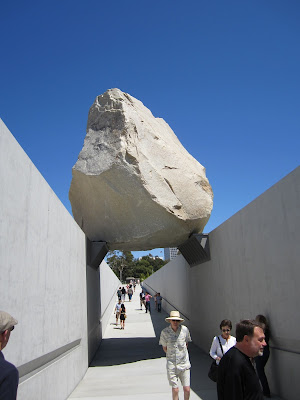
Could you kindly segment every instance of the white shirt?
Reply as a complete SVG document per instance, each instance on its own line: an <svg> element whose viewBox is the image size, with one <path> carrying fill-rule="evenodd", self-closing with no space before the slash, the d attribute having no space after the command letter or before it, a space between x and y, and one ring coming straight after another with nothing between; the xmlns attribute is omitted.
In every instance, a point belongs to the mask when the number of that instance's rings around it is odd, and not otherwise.
<svg viewBox="0 0 300 400"><path fill-rule="evenodd" d="M215 359L218 357L222 358L223 356L222 350L221 350L218 338L219 337L221 342L224 354L232 347L235 346L236 342L236 338L232 336L230 336L228 340L224 339L221 335L219 336L215 336L212 343L211 348L209 353L212 358L216 360L216 362L218 365L220 361Z"/></svg>
<svg viewBox="0 0 300 400"><path fill-rule="evenodd" d="M123 304L117 303L115 309L116 312L119 313L121 308L121 305Z"/></svg>

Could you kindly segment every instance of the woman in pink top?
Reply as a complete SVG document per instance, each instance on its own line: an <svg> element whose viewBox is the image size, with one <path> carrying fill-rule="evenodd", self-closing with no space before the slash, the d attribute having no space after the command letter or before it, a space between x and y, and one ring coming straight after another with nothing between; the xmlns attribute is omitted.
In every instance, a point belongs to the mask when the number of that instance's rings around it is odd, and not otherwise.
<svg viewBox="0 0 300 400"><path fill-rule="evenodd" d="M150 300L152 297L147 291L145 296L146 308L146 312L145 310L146 314L148 309L149 309L149 313L151 313L150 304Z"/></svg>

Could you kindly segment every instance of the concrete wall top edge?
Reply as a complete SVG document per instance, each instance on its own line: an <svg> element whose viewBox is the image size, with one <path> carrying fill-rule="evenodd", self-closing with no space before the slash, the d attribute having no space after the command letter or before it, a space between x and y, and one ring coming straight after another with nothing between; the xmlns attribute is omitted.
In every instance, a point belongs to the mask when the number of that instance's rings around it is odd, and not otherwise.
<svg viewBox="0 0 300 400"><path fill-rule="evenodd" d="M251 205L255 205L257 201L258 201L268 192L273 190L284 181L292 178L297 175L300 175L300 166L299 166L293 170L281 179L272 185L262 193L252 200L247 204L235 213L228 218L223 222L207 234L209 234L210 235L229 222L231 219L236 217Z"/></svg>
<svg viewBox="0 0 300 400"><path fill-rule="evenodd" d="M35 171L45 183L47 185L53 196L55 196L59 203L61 207L65 209L70 218L74 221L74 223L78 228L78 229L82 231L81 229L76 222L65 206L54 191L46 180L25 151L10 131L1 118L0 119L0 146L4 148L5 148L5 141L10 142L11 142L15 152L17 152L21 155L22 159L27 159L28 163L32 165Z"/></svg>

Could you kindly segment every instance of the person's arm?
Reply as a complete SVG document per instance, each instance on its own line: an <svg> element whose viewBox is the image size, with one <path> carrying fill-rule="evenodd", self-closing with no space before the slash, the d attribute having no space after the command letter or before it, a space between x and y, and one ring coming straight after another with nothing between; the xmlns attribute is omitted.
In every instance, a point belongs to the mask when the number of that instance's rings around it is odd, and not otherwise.
<svg viewBox="0 0 300 400"><path fill-rule="evenodd" d="M210 355L214 360L219 361L220 361L221 358L217 355L217 351L219 344L217 337L213 337L215 338L213 339L209 354L210 354Z"/></svg>
<svg viewBox="0 0 300 400"><path fill-rule="evenodd" d="M164 329L161 333L159 343L159 345L162 345L163 350L166 354L167 352L167 340L166 335Z"/></svg>

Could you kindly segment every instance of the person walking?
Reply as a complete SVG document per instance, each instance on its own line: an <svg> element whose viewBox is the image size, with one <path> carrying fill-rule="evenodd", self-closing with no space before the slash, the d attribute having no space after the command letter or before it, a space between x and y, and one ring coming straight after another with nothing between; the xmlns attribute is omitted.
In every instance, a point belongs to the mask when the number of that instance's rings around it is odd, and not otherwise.
<svg viewBox="0 0 300 400"><path fill-rule="evenodd" d="M147 292L146 291L145 298L145 302L146 312L145 310L146 314L148 309L150 314L151 313L150 300L153 297Z"/></svg>
<svg viewBox="0 0 300 400"><path fill-rule="evenodd" d="M124 287L124 285L121 290L122 295L121 296L122 302L126 301L125 300L126 290Z"/></svg>
<svg viewBox="0 0 300 400"><path fill-rule="evenodd" d="M118 302L115 307L116 321L116 325L118 325L118 321L120 316L121 309L121 305L122 305L121 299L119 299Z"/></svg>
<svg viewBox="0 0 300 400"><path fill-rule="evenodd" d="M236 338L229 333L231 333L232 325L231 321L227 319L223 319L220 324L221 335L215 336L213 339L209 354L214 360L212 364L208 374L209 378L215 382L217 382L218 368L219 363L224 354L232 347L236 344Z"/></svg>
<svg viewBox="0 0 300 400"><path fill-rule="evenodd" d="M183 387L184 395L184 400L188 400L190 397L190 371L191 365L189 359L188 349L187 347L189 342L191 342L191 338L189 330L186 326L180 325L184 320L178 311L175 310L170 312L170 316L165 319L170 325L162 330L160 337L159 344L162 345L163 349L166 354L167 364L167 374L170 386L172 387L172 400L178 400L179 393L178 380L180 380Z"/></svg>
<svg viewBox="0 0 300 400"><path fill-rule="evenodd" d="M11 400L15 400L17 397L17 393L19 381L19 374L17 368L12 364L5 360L4 356L2 352L9 340L11 333L18 321L9 314L3 311L0 311L0 399Z"/></svg>
<svg viewBox="0 0 300 400"><path fill-rule="evenodd" d="M142 311L142 306L143 304L146 309L145 299L145 295L143 291L144 290L142 290L139 296L140 296L140 308Z"/></svg>
<svg viewBox="0 0 300 400"><path fill-rule="evenodd" d="M131 301L133 294L133 292L132 285L130 285L127 292L128 294L129 301Z"/></svg>
<svg viewBox="0 0 300 400"><path fill-rule="evenodd" d="M117 291L118 300L121 300L122 294L121 287L119 287L119 289Z"/></svg>
<svg viewBox="0 0 300 400"><path fill-rule="evenodd" d="M123 329L124 331L125 327L125 321L127 316L126 315L126 309L124 304L121 304L120 317L120 319L121 329Z"/></svg>
<svg viewBox="0 0 300 400"><path fill-rule="evenodd" d="M156 298L157 306L157 311L160 312L161 312L161 307L162 297L158 291Z"/></svg>

